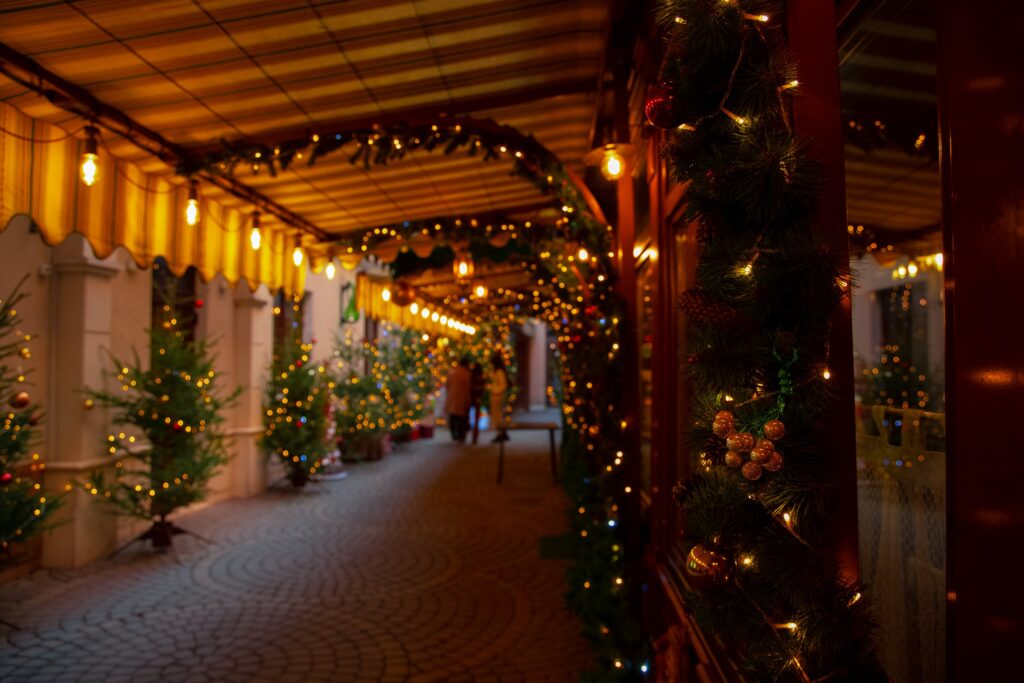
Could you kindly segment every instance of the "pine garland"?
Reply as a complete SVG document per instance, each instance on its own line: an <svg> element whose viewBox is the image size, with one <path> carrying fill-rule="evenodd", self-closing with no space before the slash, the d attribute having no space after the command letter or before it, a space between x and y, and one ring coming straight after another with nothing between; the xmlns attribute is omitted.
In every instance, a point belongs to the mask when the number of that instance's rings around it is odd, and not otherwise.
<svg viewBox="0 0 1024 683"><path fill-rule="evenodd" d="M828 337L831 321L851 285L845 251L813 231L810 218L821 189L821 171L793 130L789 97L796 94L795 68L785 46L780 3L757 0L663 0L658 15L671 37L664 72L673 127L663 153L677 182L688 183L686 218L696 222L702 251L696 286L681 302L689 321L687 372L695 395L688 447L699 474L675 490L686 517L685 534L695 563L689 569L687 604L699 623L732 654L751 681L886 681L872 646L873 626L861 587L843 582L833 561L819 549L824 531L821 519L830 487L822 464L829 455L816 430L822 407L829 401ZM728 566L708 586L699 561L709 551ZM767 458L777 449L780 454L777 464Z"/></svg>

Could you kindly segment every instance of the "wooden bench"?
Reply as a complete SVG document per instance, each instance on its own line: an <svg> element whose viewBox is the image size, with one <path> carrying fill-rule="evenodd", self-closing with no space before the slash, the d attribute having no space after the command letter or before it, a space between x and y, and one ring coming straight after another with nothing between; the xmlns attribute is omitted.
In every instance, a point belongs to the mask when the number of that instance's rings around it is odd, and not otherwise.
<svg viewBox="0 0 1024 683"><path fill-rule="evenodd" d="M545 430L549 432L550 456L550 463L553 482L558 484L556 447L555 442L555 431L561 428L557 422L509 422L504 427L505 431ZM499 444L499 454L497 480L498 485L502 483L504 465L505 445L506 441L502 440Z"/></svg>

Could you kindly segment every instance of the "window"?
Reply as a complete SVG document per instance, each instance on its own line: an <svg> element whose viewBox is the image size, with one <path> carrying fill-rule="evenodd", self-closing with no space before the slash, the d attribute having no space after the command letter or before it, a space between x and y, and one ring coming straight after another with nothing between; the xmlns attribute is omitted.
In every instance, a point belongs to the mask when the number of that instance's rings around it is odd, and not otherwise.
<svg viewBox="0 0 1024 683"><path fill-rule="evenodd" d="M861 578L870 586L880 629L878 641L883 665L896 683L931 683L945 680L945 594L946 520L943 290L941 210L937 147L937 94L931 4L925 0L887 0L877 3L851 27L840 30L841 93L846 126L846 194L855 292L852 299L858 487L858 516Z"/></svg>

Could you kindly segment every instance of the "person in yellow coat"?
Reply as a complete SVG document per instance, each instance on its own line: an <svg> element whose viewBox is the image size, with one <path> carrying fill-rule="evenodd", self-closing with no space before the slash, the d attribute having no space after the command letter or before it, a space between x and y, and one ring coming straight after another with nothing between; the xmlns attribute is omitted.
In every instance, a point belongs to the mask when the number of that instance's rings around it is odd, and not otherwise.
<svg viewBox="0 0 1024 683"><path fill-rule="evenodd" d="M489 378L490 406L490 414L493 428L499 432L491 442L507 441L509 437L505 429L506 421L505 409L506 395L509 385L508 377L505 367L504 360L500 352L495 352L491 358L491 370Z"/></svg>

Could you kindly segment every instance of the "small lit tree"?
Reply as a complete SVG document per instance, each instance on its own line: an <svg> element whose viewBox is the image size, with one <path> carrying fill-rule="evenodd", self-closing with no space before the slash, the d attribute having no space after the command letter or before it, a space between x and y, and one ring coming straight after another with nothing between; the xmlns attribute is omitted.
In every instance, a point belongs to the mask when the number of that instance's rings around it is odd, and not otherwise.
<svg viewBox="0 0 1024 683"><path fill-rule="evenodd" d="M98 470L84 486L87 490L119 513L152 521L152 526L139 538L151 540L154 548L169 548L173 535L182 532L167 519L174 510L203 499L207 493L210 479L228 458L224 435L220 428L224 409L232 403L240 391L238 387L224 396L215 391L214 359L206 342L187 340L180 317L166 295L160 318L150 331L151 363L148 369L143 367L137 352L132 365L113 357L114 375L122 386L116 392L94 391L89 395L98 402L114 409L113 424L137 432L148 441L148 446L139 443L138 436L121 431L107 436L106 449L115 460L113 476Z"/></svg>
<svg viewBox="0 0 1024 683"><path fill-rule="evenodd" d="M9 551L12 543L22 542L45 528L46 517L59 505L59 500L43 495L40 485L33 476L43 468L37 453L30 454L32 443L36 435L35 429L40 417L25 386L26 378L19 361L30 359L29 336L18 331L16 306L26 295L20 291L20 283L7 298L0 300L0 400L5 407L0 422L0 550Z"/></svg>
<svg viewBox="0 0 1024 683"><path fill-rule="evenodd" d="M283 349L274 357L271 371L272 375L267 385L264 418L265 433L261 442L265 451L280 458L286 467L288 478L295 487L304 486L311 475L317 472L327 451L325 438L331 382L323 367L310 364L311 345L304 345L297 336L288 336Z"/></svg>

